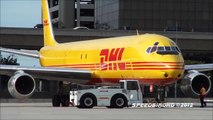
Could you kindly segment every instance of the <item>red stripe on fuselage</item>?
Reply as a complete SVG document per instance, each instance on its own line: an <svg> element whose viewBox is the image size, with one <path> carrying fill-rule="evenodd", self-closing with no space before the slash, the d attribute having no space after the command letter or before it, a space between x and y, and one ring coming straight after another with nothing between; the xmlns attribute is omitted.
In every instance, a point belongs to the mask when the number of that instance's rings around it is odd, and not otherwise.
<svg viewBox="0 0 213 120"><path fill-rule="evenodd" d="M130 62L133 64L183 64L183 62Z"/></svg>
<svg viewBox="0 0 213 120"><path fill-rule="evenodd" d="M124 64L124 68L126 68L121 70L183 70L184 68L184 66L182 62L152 62L126 62L129 64L125 64L125 61ZM95 71L96 70L104 70L100 68L103 68L107 66L100 66L100 64L96 63L93 64L74 64L58 65L54 65L48 66L46 67L51 67L72 68L87 69ZM108 65L108 70L105 71L111 70L115 70L114 67L116 66L111 66L113 65L109 66ZM117 62L112 62L109 64L115 63ZM107 65L110 63L106 64L108 63L105 64ZM119 61L118 63L120 63ZM118 70L120 70L119 68Z"/></svg>
<svg viewBox="0 0 213 120"><path fill-rule="evenodd" d="M90 85L103 83L108 84L114 84L119 83L120 80L140 80L138 81L142 84L152 85L163 86L174 83L175 82L179 79L177 78L164 78L166 79L160 78L162 79L158 78L92 78L92 80L91 80L86 84L92 84Z"/></svg>

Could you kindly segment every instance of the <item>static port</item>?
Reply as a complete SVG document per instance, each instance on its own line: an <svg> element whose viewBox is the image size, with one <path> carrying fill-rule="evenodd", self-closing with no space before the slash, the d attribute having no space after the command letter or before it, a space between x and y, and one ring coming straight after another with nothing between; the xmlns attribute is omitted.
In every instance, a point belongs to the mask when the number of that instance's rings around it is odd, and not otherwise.
<svg viewBox="0 0 213 120"><path fill-rule="evenodd" d="M168 75L167 72L166 74L165 72L164 77L166 77L167 79Z"/></svg>

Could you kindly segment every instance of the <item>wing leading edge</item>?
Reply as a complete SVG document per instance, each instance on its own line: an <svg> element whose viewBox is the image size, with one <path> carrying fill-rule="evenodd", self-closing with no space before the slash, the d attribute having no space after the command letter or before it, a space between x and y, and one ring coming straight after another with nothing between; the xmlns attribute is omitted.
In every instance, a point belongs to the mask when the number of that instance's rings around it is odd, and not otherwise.
<svg viewBox="0 0 213 120"><path fill-rule="evenodd" d="M3 52L15 54L26 56L35 58L39 58L39 52L38 51L28 50L20 50L12 49L4 48L0 47L0 51Z"/></svg>
<svg viewBox="0 0 213 120"><path fill-rule="evenodd" d="M0 65L0 74L2 75L6 75L11 76L17 71L24 71L24 72L29 74L33 76L34 78L38 78L48 80L65 81L73 82L83 84L83 83L87 83L91 78L91 72L89 70L75 69L65 68L61 68L43 67L25 67L21 66L5 65Z"/></svg>
<svg viewBox="0 0 213 120"><path fill-rule="evenodd" d="M210 71L213 70L213 64L212 63L210 64L201 64L189 65L185 65L185 70L189 71L190 70L196 70L200 72L206 71Z"/></svg>

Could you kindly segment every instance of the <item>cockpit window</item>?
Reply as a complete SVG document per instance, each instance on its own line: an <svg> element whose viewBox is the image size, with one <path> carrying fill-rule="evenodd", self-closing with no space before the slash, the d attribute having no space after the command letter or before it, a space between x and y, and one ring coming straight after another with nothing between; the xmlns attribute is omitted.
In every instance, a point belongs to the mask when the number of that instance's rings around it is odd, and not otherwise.
<svg viewBox="0 0 213 120"><path fill-rule="evenodd" d="M171 47L172 51L176 51L176 47L173 46Z"/></svg>
<svg viewBox="0 0 213 120"><path fill-rule="evenodd" d="M152 47L148 47L146 51L146 52L150 54L150 53L157 52L159 54L178 54L180 51L178 47L174 46L154 46Z"/></svg>
<svg viewBox="0 0 213 120"><path fill-rule="evenodd" d="M151 47L148 47L146 51L147 53L151 53L150 52Z"/></svg>
<svg viewBox="0 0 213 120"><path fill-rule="evenodd" d="M157 53L162 55L171 54L176 54L174 55L179 54L180 50L179 52L179 48L178 50L176 46L159 46L159 48L161 48L161 50L158 50ZM162 48L160 47L162 47L166 49L162 50Z"/></svg>
<svg viewBox="0 0 213 120"><path fill-rule="evenodd" d="M171 49L171 47L170 46L166 47L168 46L165 47L166 51L170 51Z"/></svg>
<svg viewBox="0 0 213 120"><path fill-rule="evenodd" d="M157 50L157 46L154 46L153 48L152 46L151 53L156 51Z"/></svg>
<svg viewBox="0 0 213 120"><path fill-rule="evenodd" d="M161 46L159 46L157 50L158 51L165 51L165 48Z"/></svg>
<svg viewBox="0 0 213 120"><path fill-rule="evenodd" d="M157 51L159 42L155 42L153 46L152 47L148 47L146 51L148 53L152 53Z"/></svg>
<svg viewBox="0 0 213 120"><path fill-rule="evenodd" d="M158 46L159 42L155 42L153 46L148 47L146 51L148 54L155 52L157 52L157 54L165 55L168 54L175 54L176 55L180 53L180 51L178 47L176 46Z"/></svg>

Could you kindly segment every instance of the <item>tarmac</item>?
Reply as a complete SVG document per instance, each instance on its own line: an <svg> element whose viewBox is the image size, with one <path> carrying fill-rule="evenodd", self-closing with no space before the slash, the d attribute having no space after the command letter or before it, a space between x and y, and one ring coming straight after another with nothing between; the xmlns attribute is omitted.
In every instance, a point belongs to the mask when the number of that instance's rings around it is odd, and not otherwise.
<svg viewBox="0 0 213 120"><path fill-rule="evenodd" d="M156 108L142 107L144 108L139 107L133 108L132 107L121 109L110 109L103 107L97 107L90 109L79 109L75 107L52 107L51 103L49 102L45 102L47 103L0 103L0 120L212 120L213 118L213 103L209 103L208 102L207 107L201 108L199 103L193 103L193 107L172 107Z"/></svg>

